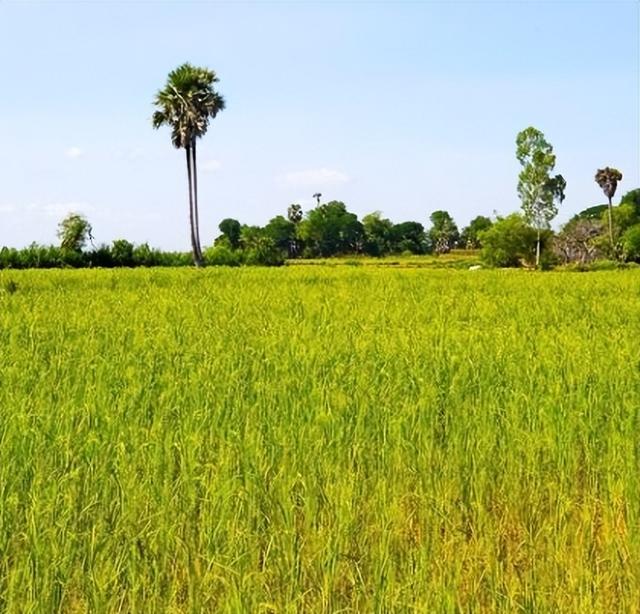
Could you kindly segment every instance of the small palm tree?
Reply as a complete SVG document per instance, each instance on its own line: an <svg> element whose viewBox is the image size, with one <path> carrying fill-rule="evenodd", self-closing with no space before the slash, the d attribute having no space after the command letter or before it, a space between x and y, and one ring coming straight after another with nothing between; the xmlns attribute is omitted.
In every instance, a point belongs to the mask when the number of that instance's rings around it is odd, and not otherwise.
<svg viewBox="0 0 640 614"><path fill-rule="evenodd" d="M298 226L303 217L303 213L301 205L297 204L292 204L288 207L287 214L288 219L293 225L293 237L290 241L289 248L289 253L290 257L294 257L299 252L298 235L299 230Z"/></svg>
<svg viewBox="0 0 640 614"><path fill-rule="evenodd" d="M320 203L320 199L322 196L322 194L318 192L313 195L313 199L314 197L317 201L318 206Z"/></svg>
<svg viewBox="0 0 640 614"><path fill-rule="evenodd" d="M303 214L301 206L298 204L292 204L288 207L287 214L288 220L295 224L299 223L302 220Z"/></svg>
<svg viewBox="0 0 640 614"><path fill-rule="evenodd" d="M214 71L185 63L169 73L165 87L157 93L154 102L157 110L153 113L152 124L156 129L164 125L171 127L171 139L174 147L185 149L186 155L189 190L189 211L192 251L195 265L200 267L203 263L202 251L200 243L196 151L196 140L206 133L210 120L216 117L219 112L225 108L225 100L213 87L219 80Z"/></svg>
<svg viewBox="0 0 640 614"><path fill-rule="evenodd" d="M603 191L608 200L608 212L609 236L612 250L614 245L613 235L612 212L612 200L616 191L618 182L622 179L622 173L614 168L606 167L603 169L598 169L595 176L595 180Z"/></svg>

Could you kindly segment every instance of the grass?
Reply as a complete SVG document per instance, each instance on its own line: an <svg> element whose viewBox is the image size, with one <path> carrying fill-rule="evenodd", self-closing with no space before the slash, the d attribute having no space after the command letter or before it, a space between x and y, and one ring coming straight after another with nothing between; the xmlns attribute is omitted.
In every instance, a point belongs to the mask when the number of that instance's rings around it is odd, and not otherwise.
<svg viewBox="0 0 640 614"><path fill-rule="evenodd" d="M379 257L373 257L361 255L339 257L308 259L292 259L287 261L287 265L299 267L310 266L337 267L342 266L363 266L381 268L417 268L440 269L467 269L472 266L481 264L480 250L454 250L447 254L433 255L398 254Z"/></svg>
<svg viewBox="0 0 640 614"><path fill-rule="evenodd" d="M333 612L640 612L640 491L638 487L640 408L640 275L636 270L588 274L360 268L319 266L249 269L0 272L0 612L58 612Z"/></svg>

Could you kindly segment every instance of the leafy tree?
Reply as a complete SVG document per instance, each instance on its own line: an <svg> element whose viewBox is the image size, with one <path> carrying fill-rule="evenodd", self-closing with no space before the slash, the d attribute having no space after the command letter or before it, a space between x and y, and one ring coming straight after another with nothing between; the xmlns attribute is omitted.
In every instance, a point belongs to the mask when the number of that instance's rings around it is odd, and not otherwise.
<svg viewBox="0 0 640 614"><path fill-rule="evenodd" d="M612 211L612 200L617 188L617 184L622 178L622 173L614 168L606 167L603 169L598 169L595 176L595 181L603 191L608 200L609 224L609 236L611 249L614 250L613 223L611 209Z"/></svg>
<svg viewBox="0 0 640 614"><path fill-rule="evenodd" d="M265 235L264 229L255 225L242 225L240 237L240 245L242 249L247 250L256 246Z"/></svg>
<svg viewBox="0 0 640 614"><path fill-rule="evenodd" d="M388 219L382 217L380 212L376 211L363 217L362 223L365 237L364 244L364 252L372 256L381 256L391 251L393 236L393 223Z"/></svg>
<svg viewBox="0 0 640 614"><path fill-rule="evenodd" d="M601 221L597 219L575 217L567 223L553 241L553 249L556 254L565 263L573 262L588 263L599 257L601 251L599 241L602 235L603 225Z"/></svg>
<svg viewBox="0 0 640 614"><path fill-rule="evenodd" d="M281 215L278 215L270 220L265 229L265 236L269 237L277 248L290 256L294 255L294 246L296 235L296 226L293 222Z"/></svg>
<svg viewBox="0 0 640 614"><path fill-rule="evenodd" d="M251 265L278 266L284 264L285 260L283 251L277 247L271 237L263 234L254 238L250 248L245 251L245 263Z"/></svg>
<svg viewBox="0 0 640 614"><path fill-rule="evenodd" d="M555 166L556 158L552 146L547 142L542 132L533 127L529 127L517 134L516 143L517 147L516 156L523 168L519 175L518 188L518 194L522 202L522 207L526 220L534 225L537 234L536 245L536 267L540 266L541 238L542 231L549 228L550 221L557 215L558 209L557 205L563 201L566 183L562 175L550 176Z"/></svg>
<svg viewBox="0 0 640 614"><path fill-rule="evenodd" d="M392 239L393 251L400 252L408 251L414 254L422 254L427 252L428 242L423 225L418 222L410 221L395 224L392 229Z"/></svg>
<svg viewBox="0 0 640 614"><path fill-rule="evenodd" d="M489 229L480 232L479 239L483 246L481 253L482 260L491 266L502 267L518 267L524 262L530 262L537 248L538 231L530 226L522 215L515 213L499 219Z"/></svg>
<svg viewBox="0 0 640 614"><path fill-rule="evenodd" d="M490 218L480 215L470 221L468 226L463 229L460 238L461 245L468 249L476 249L482 246L479 239L479 233L490 228L493 223Z"/></svg>
<svg viewBox="0 0 640 614"><path fill-rule="evenodd" d="M332 201L325 204L319 205L308 212L306 218L300 224L300 235L306 243L311 253L325 257L343 253L356 252L360 250L364 234L362 225L358 220L356 215L347 211L344 203L337 201Z"/></svg>
<svg viewBox="0 0 640 614"><path fill-rule="evenodd" d="M625 260L629 261L640 262L640 223L627 229L621 238L622 250Z"/></svg>
<svg viewBox="0 0 640 614"><path fill-rule="evenodd" d="M630 227L640 222L640 214L632 203L626 203L612 208L610 212L611 218L611 225L615 242L617 238L618 238Z"/></svg>
<svg viewBox="0 0 640 614"><path fill-rule="evenodd" d="M89 222L83 215L76 213L69 213L60 223L58 227L58 236L61 241L61 247L64 251L81 253L88 241L92 240L92 228Z"/></svg>
<svg viewBox="0 0 640 614"><path fill-rule="evenodd" d="M629 191L621 198L620 204L632 204L640 216L640 188Z"/></svg>
<svg viewBox="0 0 640 614"><path fill-rule="evenodd" d="M596 205L585 209L580 212L572 217L571 220L572 221L579 219L600 220L602 217L604 212L606 212L608 206L606 203L601 205Z"/></svg>
<svg viewBox="0 0 640 614"><path fill-rule="evenodd" d="M212 86L219 81L214 71L185 63L169 73L165 87L157 93L154 102L157 109L154 113L152 121L154 129L167 124L171 129L171 139L174 147L185 149L187 165L189 196L189 209L191 241L194 264L200 267L204 262L200 243L196 151L196 140L206 133L211 119L226 107L224 99Z"/></svg>
<svg viewBox="0 0 640 614"><path fill-rule="evenodd" d="M442 253L447 253L456 245L459 240L459 232L454 220L447 211L440 210L432 213L430 217L430 221L432 225L428 232L428 236L435 252L439 254Z"/></svg>
<svg viewBox="0 0 640 614"><path fill-rule="evenodd" d="M112 261L115 266L123 266L128 267L133 266L134 262L133 252L134 254L134 245L128 241L123 239L118 240L114 240L111 249L111 255Z"/></svg>
<svg viewBox="0 0 640 614"><path fill-rule="evenodd" d="M231 218L226 218L221 221L218 227L223 236L227 239L231 249L236 249L240 246L241 226L240 222Z"/></svg>

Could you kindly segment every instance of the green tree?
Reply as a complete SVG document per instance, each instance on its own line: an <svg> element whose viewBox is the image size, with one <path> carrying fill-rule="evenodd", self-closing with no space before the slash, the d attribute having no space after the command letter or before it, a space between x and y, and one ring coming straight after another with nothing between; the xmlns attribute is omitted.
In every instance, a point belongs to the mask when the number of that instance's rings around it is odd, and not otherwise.
<svg viewBox="0 0 640 614"><path fill-rule="evenodd" d="M612 208L611 213L614 242L630 227L640 222L640 216L633 203L624 203Z"/></svg>
<svg viewBox="0 0 640 614"><path fill-rule="evenodd" d="M637 188L626 193L621 199L620 204L632 204L636 209L636 210L640 216L640 188Z"/></svg>
<svg viewBox="0 0 640 614"><path fill-rule="evenodd" d="M66 251L80 253L86 245L88 241L92 240L92 229L91 225L83 215L76 213L69 213L60 223L58 227L58 237L61 241L61 248Z"/></svg>
<svg viewBox="0 0 640 614"><path fill-rule="evenodd" d="M237 249L240 245L241 229L242 227L239 221L232 218L226 218L221 221L218 227L222 234L227 240L231 249Z"/></svg>
<svg viewBox="0 0 640 614"><path fill-rule="evenodd" d="M422 254L428 252L428 241L424 230L424 226L418 222L410 221L394 224L392 231L392 251L397 252L401 252L408 251L414 254Z"/></svg>
<svg viewBox="0 0 640 614"><path fill-rule="evenodd" d="M603 217L603 214L607 211L607 207L606 203L601 205L595 205L587 208L581 211L572 217L570 221L574 221L578 219L599 220Z"/></svg>
<svg viewBox="0 0 640 614"><path fill-rule="evenodd" d="M362 223L365 237L364 244L364 252L373 256L381 256L391 251L392 243L393 223L388 219L382 217L381 212L377 211L363 216Z"/></svg>
<svg viewBox="0 0 640 614"><path fill-rule="evenodd" d="M515 213L499 219L489 229L480 232L479 239L483 245L481 253L482 260L491 266L502 267L518 267L523 262L530 262L537 247L538 234L537 229L532 228L522 215Z"/></svg>
<svg viewBox="0 0 640 614"><path fill-rule="evenodd" d="M603 169L598 169L595 175L595 181L603 191L608 200L609 226L609 236L611 249L614 250L613 222L612 215L612 200L617 188L617 184L622 178L622 173L614 168L606 167Z"/></svg>
<svg viewBox="0 0 640 614"><path fill-rule="evenodd" d="M557 215L559 203L563 202L566 183L562 175L550 176L555 166L556 158L552 147L546 140L543 133L534 127L529 127L517 134L516 143L517 147L516 156L523 168L519 175L517 191L522 203L522 207L526 220L534 225L537 234L536 247L536 267L540 266L541 237L543 230L548 229L551 220Z"/></svg>
<svg viewBox="0 0 640 614"><path fill-rule="evenodd" d="M432 213L429 219L432 225L428 232L428 237L433 248L437 254L444 253L448 253L457 243L459 239L459 233L457 225L450 214L447 211L439 210Z"/></svg>
<svg viewBox="0 0 640 614"><path fill-rule="evenodd" d="M156 129L164 125L171 127L171 139L174 147L184 149L186 154L189 194L189 214L193 259L196 266L203 266L203 257L200 242L196 149L196 141L206 133L211 119L226 107L224 99L214 88L214 84L219 81L214 71L185 63L169 73L165 87L157 93L154 102L157 110L153 114L152 124Z"/></svg>
<svg viewBox="0 0 640 614"><path fill-rule="evenodd" d="M111 251L111 255L114 266L117 266L129 267L134 265L134 245L125 239L113 240Z"/></svg>
<svg viewBox="0 0 640 614"><path fill-rule="evenodd" d="M245 225L247 224L241 226L240 241L240 245L243 250L247 250L257 246L266 235L264 229L256 225Z"/></svg>
<svg viewBox="0 0 640 614"><path fill-rule="evenodd" d="M622 251L625 260L630 261L640 262L640 224L632 226L626 230L621 239Z"/></svg>
<svg viewBox="0 0 640 614"><path fill-rule="evenodd" d="M280 214L270 220L265 227L265 235L271 239L276 247L291 257L294 252L294 246L296 235L296 224Z"/></svg>
<svg viewBox="0 0 640 614"><path fill-rule="evenodd" d="M343 253L358 252L361 247L364 234L362 225L358 220L356 215L347 211L345 204L336 200L331 202L319 205L307 213L306 219L300 223L300 235L307 245L311 254L325 257Z"/></svg>
<svg viewBox="0 0 640 614"><path fill-rule="evenodd" d="M479 233L488 229L492 226L493 223L490 218L480 215L470 221L468 226L463 229L460 238L461 245L468 249L476 249L482 247L479 237Z"/></svg>

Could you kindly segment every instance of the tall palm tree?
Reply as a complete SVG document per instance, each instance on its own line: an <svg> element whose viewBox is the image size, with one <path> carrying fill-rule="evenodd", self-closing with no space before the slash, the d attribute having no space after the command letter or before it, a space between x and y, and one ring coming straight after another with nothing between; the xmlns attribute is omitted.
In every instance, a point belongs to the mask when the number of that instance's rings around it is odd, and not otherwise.
<svg viewBox="0 0 640 614"><path fill-rule="evenodd" d="M203 265L202 249L200 243L196 151L196 140L204 135L208 129L210 120L226 107L224 99L214 88L214 84L219 81L215 71L185 63L169 73L165 87L157 93L154 102L156 109L153 115L152 122L154 129L167 124L171 129L171 139L175 148L185 148L189 191L189 213L192 251L195 266Z"/></svg>
<svg viewBox="0 0 640 614"><path fill-rule="evenodd" d="M622 173L614 168L606 167L603 169L598 169L595 176L595 180L603 191L608 200L608 212L609 236L612 250L614 246L612 218L612 200L616 191L618 182L622 179Z"/></svg>

